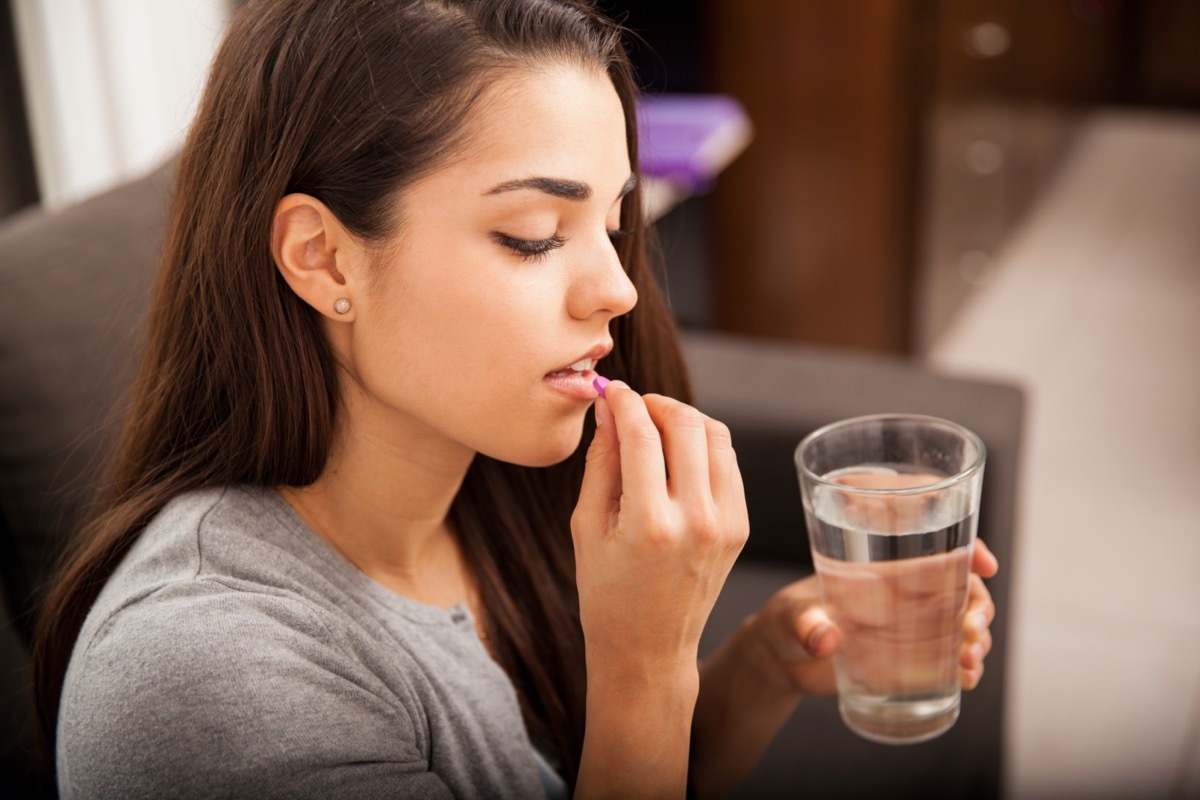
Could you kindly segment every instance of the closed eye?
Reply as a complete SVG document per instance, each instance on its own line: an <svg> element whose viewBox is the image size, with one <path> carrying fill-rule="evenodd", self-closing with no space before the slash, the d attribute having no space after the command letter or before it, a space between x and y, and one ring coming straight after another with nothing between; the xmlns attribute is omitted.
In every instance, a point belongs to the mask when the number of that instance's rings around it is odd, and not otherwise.
<svg viewBox="0 0 1200 800"><path fill-rule="evenodd" d="M492 237L497 243L525 261L535 261L543 259L552 251L561 247L566 243L566 239L556 234L546 239L534 240L522 239L498 232L493 232Z"/></svg>

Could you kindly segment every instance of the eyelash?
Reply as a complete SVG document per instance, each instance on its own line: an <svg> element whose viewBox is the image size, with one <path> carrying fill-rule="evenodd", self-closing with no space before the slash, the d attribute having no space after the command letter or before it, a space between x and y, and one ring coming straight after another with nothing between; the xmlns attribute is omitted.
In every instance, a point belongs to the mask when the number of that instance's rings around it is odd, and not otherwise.
<svg viewBox="0 0 1200 800"><path fill-rule="evenodd" d="M567 240L556 234L546 239L538 240L521 239L497 232L492 235L497 243L511 251L513 255L519 256L523 261L539 261L547 257L550 252L563 246Z"/></svg>
<svg viewBox="0 0 1200 800"><path fill-rule="evenodd" d="M566 239L556 234L546 239L538 240L521 239L497 232L493 232L493 237L497 243L509 250L514 255L519 257L524 261L540 261L547 257L550 252L561 247L566 243ZM623 230L608 230L609 239L615 243L618 239L625 238L633 235L633 231Z"/></svg>

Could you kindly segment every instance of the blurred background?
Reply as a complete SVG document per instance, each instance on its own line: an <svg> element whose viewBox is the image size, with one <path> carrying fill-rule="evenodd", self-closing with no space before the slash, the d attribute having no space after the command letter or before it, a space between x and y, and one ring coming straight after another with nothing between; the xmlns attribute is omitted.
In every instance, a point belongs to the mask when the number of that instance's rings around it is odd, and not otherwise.
<svg viewBox="0 0 1200 800"><path fill-rule="evenodd" d="M649 93L728 94L742 103L754 127L754 140L704 195L687 198L659 221L666 287L681 325L868 356L912 360L952 374L980 376L1019 384L1029 399L1014 561L1015 595L1006 732L1005 793L1012 797L1200 797L1200 376L1200 0L660 0L600 3L640 36L633 55ZM0 218L32 205L58 209L155 169L180 145L205 72L236 0L5 0L0 6Z"/></svg>

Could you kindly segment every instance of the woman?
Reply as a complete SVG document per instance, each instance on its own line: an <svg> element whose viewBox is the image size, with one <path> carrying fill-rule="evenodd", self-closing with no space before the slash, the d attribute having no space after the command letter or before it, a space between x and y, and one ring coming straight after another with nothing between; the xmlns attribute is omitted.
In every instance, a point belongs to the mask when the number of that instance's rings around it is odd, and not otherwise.
<svg viewBox="0 0 1200 800"><path fill-rule="evenodd" d="M740 476L726 429L683 403L688 391L671 323L646 261L638 184L634 84L616 29L583 2L548 0L262 0L241 11L219 52L180 164L139 381L99 508L46 608L37 661L41 719L55 742L60 793L73 796L501 797L681 795L690 778L697 795L718 795L746 774L804 692L832 690L828 659L840 637L818 606L811 580L785 589L702 666L695 660L700 631L748 531ZM979 680L991 602L976 578L964 681ZM590 387L597 368L616 379L599 401ZM995 569L980 547L977 570Z"/></svg>

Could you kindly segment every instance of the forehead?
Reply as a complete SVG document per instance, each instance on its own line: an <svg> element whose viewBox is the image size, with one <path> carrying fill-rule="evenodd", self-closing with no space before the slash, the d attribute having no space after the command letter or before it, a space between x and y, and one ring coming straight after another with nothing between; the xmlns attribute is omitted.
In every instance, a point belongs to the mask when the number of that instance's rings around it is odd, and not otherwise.
<svg viewBox="0 0 1200 800"><path fill-rule="evenodd" d="M462 148L437 174L453 173L454 179L497 183L507 180L543 175L595 183L622 185L631 172L627 148L624 109L609 77L598 69L569 64L549 64L504 72L485 89L472 113L464 123Z"/></svg>

